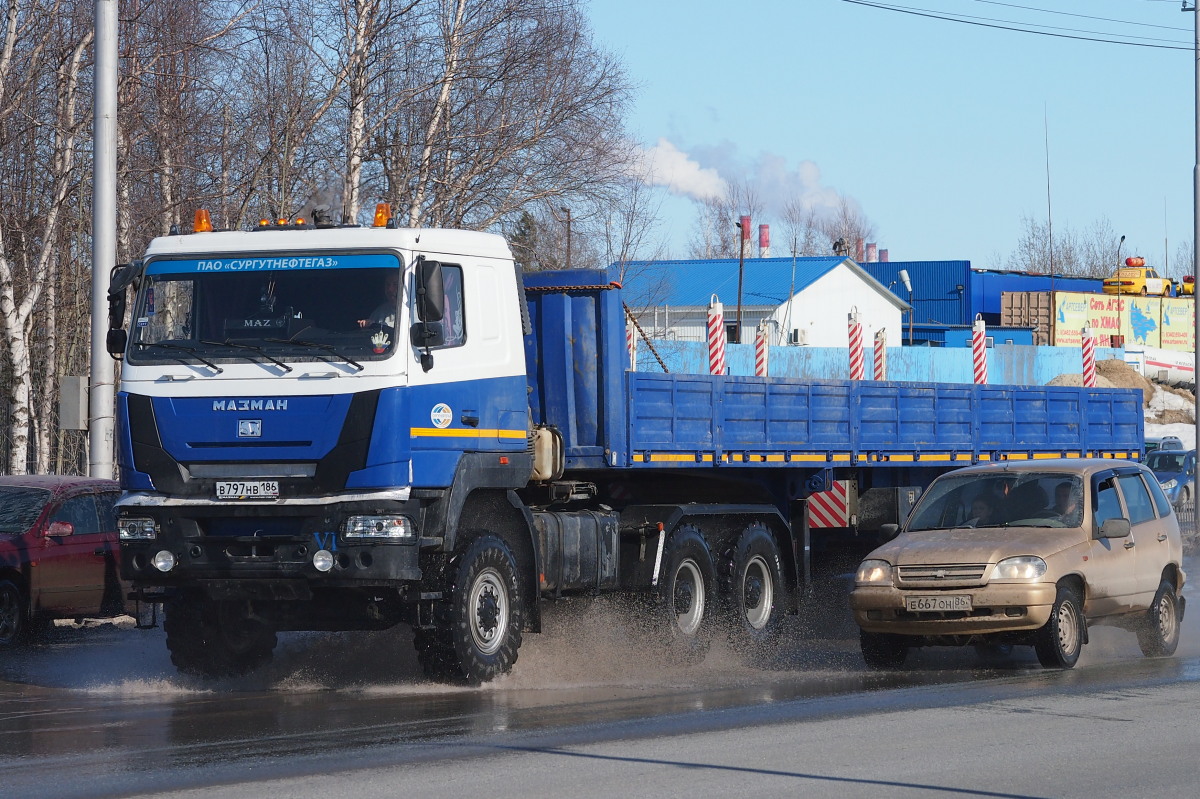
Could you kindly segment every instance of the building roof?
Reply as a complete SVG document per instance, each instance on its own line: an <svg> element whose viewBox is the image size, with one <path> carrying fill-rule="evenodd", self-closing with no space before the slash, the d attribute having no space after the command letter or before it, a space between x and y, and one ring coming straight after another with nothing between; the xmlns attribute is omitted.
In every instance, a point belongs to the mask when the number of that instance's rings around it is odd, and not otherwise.
<svg viewBox="0 0 1200 799"><path fill-rule="evenodd" d="M660 306L683 306L706 307L715 292L726 307L738 302L739 259L729 258L661 261L634 261L626 264L624 290L630 304L643 307ZM812 257L746 258L742 270L742 304L747 305L777 307L839 266L844 265L901 308L908 308L907 303L890 292L852 259L838 256Z"/></svg>

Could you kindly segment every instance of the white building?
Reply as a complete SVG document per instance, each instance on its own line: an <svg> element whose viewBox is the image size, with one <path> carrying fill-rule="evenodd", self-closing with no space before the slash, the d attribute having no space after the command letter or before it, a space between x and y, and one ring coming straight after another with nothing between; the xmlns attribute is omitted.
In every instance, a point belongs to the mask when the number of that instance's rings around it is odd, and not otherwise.
<svg viewBox="0 0 1200 799"><path fill-rule="evenodd" d="M902 344L903 323L910 306L849 258L835 256L809 258L749 258L741 266L741 342L752 343L758 325L766 320L772 344L824 347L845 347L848 343L848 314L856 311L863 328L863 343L869 347L877 330L885 330L889 346ZM714 297L722 303L730 342L734 343L739 295L739 259L630 262L624 266L624 297L644 331L653 339L705 341L708 309Z"/></svg>

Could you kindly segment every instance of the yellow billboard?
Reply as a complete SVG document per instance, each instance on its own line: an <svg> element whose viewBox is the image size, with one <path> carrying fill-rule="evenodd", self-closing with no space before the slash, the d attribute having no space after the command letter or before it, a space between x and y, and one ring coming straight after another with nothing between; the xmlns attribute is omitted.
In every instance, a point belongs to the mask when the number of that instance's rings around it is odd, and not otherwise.
<svg viewBox="0 0 1200 799"><path fill-rule="evenodd" d="M1195 339L1193 299L1106 295L1091 293L1055 292L1053 303L1053 327L1052 344L1059 346L1080 346L1082 328L1090 326L1099 347L1114 346L1113 336L1122 336L1126 346L1134 344L1164 349L1193 351Z"/></svg>

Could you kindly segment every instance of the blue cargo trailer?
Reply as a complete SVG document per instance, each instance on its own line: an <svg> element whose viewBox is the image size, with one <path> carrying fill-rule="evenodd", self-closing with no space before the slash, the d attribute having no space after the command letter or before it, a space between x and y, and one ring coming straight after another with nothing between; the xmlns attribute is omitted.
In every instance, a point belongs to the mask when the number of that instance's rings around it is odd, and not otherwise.
<svg viewBox="0 0 1200 799"><path fill-rule="evenodd" d="M823 546L870 534L903 512L905 502L869 503L872 492L914 494L945 469L979 462L1058 457L1137 457L1143 437L1140 393L1131 390L800 380L629 371L621 290L601 271L540 272L521 277L502 238L464 231L399 229L388 224L370 228L327 226L193 234L155 239L143 260L123 267L112 282L109 350L125 360L118 402L121 568L138 601L164 605L167 646L178 669L206 676L244 673L269 660L279 630L349 630L411 625L420 663L432 678L479 683L512 669L524 632L539 630L542 602L612 591L641 598L628 612L645 615L660 645L678 655L697 656L720 625L749 650L779 634L782 616L798 609ZM810 504L849 485L864 504L852 520L813 522ZM130 333L123 328L127 287L136 288Z"/></svg>

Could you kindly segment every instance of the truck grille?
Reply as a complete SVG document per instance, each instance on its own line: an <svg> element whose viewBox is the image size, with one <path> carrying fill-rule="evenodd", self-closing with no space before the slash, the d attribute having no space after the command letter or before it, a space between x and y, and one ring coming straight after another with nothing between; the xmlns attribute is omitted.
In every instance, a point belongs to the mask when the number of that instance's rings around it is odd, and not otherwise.
<svg viewBox="0 0 1200 799"><path fill-rule="evenodd" d="M910 587L918 585L944 587L982 584L987 568L987 564L947 564L941 565L900 566L897 569L898 582L900 586Z"/></svg>

